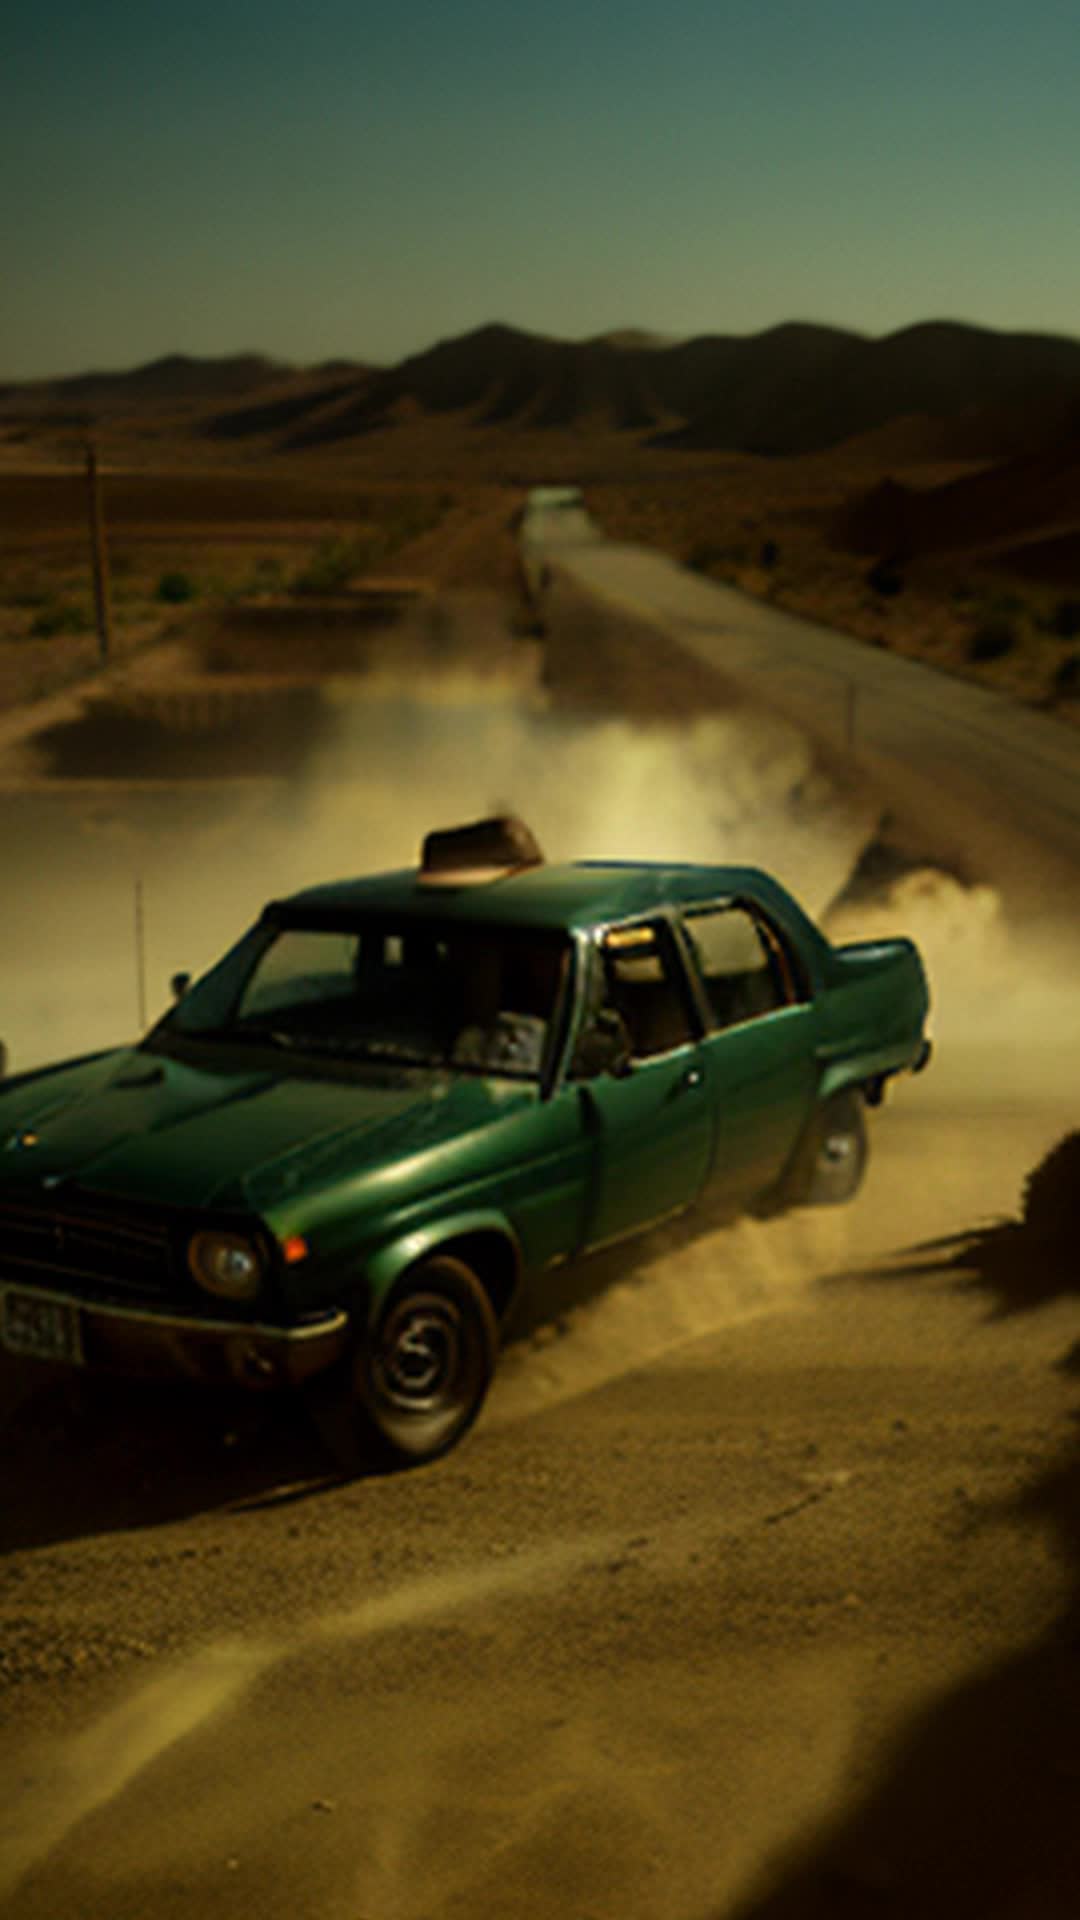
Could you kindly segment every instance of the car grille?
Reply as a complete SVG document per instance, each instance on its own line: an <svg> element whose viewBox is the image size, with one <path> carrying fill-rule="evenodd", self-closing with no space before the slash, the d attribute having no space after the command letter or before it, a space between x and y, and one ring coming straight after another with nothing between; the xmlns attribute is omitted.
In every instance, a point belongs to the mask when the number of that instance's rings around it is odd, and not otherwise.
<svg viewBox="0 0 1080 1920"><path fill-rule="evenodd" d="M0 1198L0 1281L54 1285L94 1300L159 1299L171 1291L171 1222L159 1213L126 1205L108 1205L68 1193L47 1205L6 1196Z"/></svg>

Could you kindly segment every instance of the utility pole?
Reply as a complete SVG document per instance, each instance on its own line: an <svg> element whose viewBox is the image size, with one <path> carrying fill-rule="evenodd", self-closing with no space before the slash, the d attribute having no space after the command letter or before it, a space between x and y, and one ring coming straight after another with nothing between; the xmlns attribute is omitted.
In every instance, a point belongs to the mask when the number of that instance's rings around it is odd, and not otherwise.
<svg viewBox="0 0 1080 1920"><path fill-rule="evenodd" d="M103 664L109 659L111 640L111 621L108 565L103 514L96 448L92 436L88 436L86 443L86 467L89 503L89 516L96 624L98 637L99 659Z"/></svg>

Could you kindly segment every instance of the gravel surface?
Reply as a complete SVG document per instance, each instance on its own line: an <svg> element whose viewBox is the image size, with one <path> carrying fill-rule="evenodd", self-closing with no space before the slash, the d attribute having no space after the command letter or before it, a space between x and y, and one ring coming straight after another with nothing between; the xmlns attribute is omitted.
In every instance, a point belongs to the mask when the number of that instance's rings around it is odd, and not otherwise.
<svg viewBox="0 0 1080 1920"><path fill-rule="evenodd" d="M1025 1175L1075 1123L1075 1029L1057 962L1018 949L985 897L938 873L919 892L836 909L848 931L911 912L936 974L938 1060L873 1117L871 1174L852 1206L761 1223L700 1218L565 1275L549 1321L507 1352L482 1422L450 1459L409 1475L339 1479L300 1409L81 1381L0 1361L0 1915L5 1920L239 1920L255 1913L297 1920L563 1920L870 1920L1073 1920L1080 1908L1075 1741L1078 1700L1076 1382L1080 1319L1070 1271L1013 1227ZM89 825L71 796L41 798L39 870L69 879L68 920L87 897L58 855L57 809L82 820L81 861L147 841L146 818L116 795ZM157 801L152 840L175 883L174 926L191 923L191 874L228 844L206 801L186 864ZM68 940L67 998L108 973L109 944ZM814 815L831 848L822 872L850 860L851 797ZM310 795L278 816L291 861L322 816ZM520 751L529 699L519 685L500 709ZM33 923L33 865L25 833L13 852ZM744 767L737 825L754 830ZM774 795L759 825L778 832ZM620 732L608 768L634 743Z"/></svg>

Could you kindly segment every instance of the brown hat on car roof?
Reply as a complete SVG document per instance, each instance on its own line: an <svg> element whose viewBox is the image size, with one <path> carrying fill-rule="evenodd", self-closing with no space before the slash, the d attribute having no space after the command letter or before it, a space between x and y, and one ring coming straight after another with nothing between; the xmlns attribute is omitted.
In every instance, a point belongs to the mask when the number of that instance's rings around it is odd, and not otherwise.
<svg viewBox="0 0 1080 1920"><path fill-rule="evenodd" d="M498 815L457 827L429 832L422 843L420 883L431 885L466 885L495 880L543 863L543 854L529 827L515 815Z"/></svg>

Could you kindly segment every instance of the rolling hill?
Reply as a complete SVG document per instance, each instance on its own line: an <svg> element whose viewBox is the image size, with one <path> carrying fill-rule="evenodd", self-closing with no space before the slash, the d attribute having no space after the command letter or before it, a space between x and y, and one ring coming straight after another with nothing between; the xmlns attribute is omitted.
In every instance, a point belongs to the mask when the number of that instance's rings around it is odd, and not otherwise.
<svg viewBox="0 0 1080 1920"><path fill-rule="evenodd" d="M1060 438L1080 416L1080 341L1032 333L1004 333L954 322L932 320L877 339L835 328L791 321L748 337L711 334L671 343L629 327L582 342L557 340L496 322L441 342L386 369L340 360L303 370L250 353L203 361L175 353L128 372L8 385L0 390L0 425L40 421L175 417L199 437L274 451L344 448L418 419L457 419L474 432L602 429L632 436L641 447L791 456L898 433L942 459L984 459L1027 455Z"/></svg>

